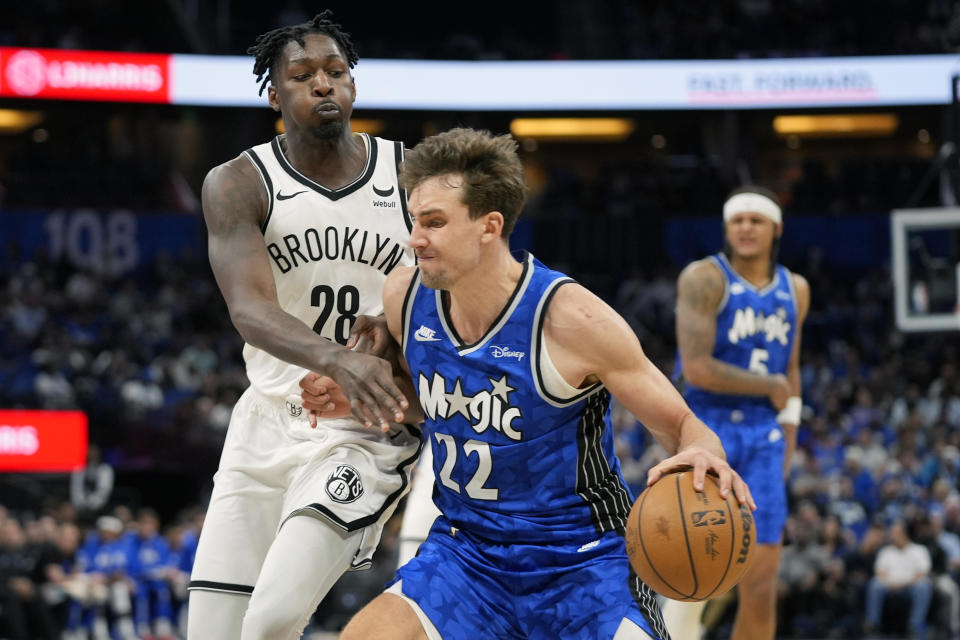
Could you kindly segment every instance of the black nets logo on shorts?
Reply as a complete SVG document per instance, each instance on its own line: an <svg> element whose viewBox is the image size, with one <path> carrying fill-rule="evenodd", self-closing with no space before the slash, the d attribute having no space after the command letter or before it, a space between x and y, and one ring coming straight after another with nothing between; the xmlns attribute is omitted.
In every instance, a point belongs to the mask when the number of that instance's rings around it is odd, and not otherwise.
<svg viewBox="0 0 960 640"><path fill-rule="evenodd" d="M335 501L341 503L349 503L354 501L360 497L363 493L363 485L358 471L353 467L349 465L340 465L330 476L327 481L325 489L329 497Z"/></svg>
<svg viewBox="0 0 960 640"><path fill-rule="evenodd" d="M303 411L303 407L299 405L293 403L289 401L286 401L286 407L289 414L293 417L300 417Z"/></svg>

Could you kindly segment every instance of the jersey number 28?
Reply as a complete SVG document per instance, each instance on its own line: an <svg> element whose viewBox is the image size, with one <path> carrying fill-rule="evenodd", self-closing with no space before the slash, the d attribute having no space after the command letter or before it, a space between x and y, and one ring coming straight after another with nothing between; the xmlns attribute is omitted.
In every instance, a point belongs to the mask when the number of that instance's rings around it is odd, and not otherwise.
<svg viewBox="0 0 960 640"><path fill-rule="evenodd" d="M314 331L321 335L330 335L324 333L325 326L335 307L338 314L334 321L334 325L331 332L335 341L342 345L346 344L352 327L356 319L356 314L360 306L360 295L357 287L350 285L343 286L336 293L331 286L325 284L315 286L311 292L311 306L320 307L321 311L313 327Z"/></svg>

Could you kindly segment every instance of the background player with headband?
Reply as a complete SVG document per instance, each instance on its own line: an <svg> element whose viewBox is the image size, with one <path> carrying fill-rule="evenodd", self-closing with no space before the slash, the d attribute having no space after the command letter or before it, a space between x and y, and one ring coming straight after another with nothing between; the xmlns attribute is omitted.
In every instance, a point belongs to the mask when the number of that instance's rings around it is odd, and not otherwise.
<svg viewBox="0 0 960 640"><path fill-rule="evenodd" d="M758 507L754 514L758 545L752 564L738 586L739 603L732 636L736 640L772 640L776 630L776 582L787 509L785 480L801 414L799 359L802 324L810 305L810 288L805 278L776 263L783 225L781 208L774 193L760 187L743 187L732 192L722 209L725 241L722 252L687 265L679 276L676 327L679 352L678 374L685 386L684 397L697 416L719 435L730 463L750 486ZM664 606L664 618L674 640L700 640L700 614L706 603L682 603L670 600Z"/></svg>
<svg viewBox="0 0 960 640"><path fill-rule="evenodd" d="M255 56L254 73L268 91L269 105L281 114L286 132L211 170L203 183L203 211L208 230L210 262L234 324L246 343L243 352L251 384L234 407L200 540L190 583L188 637L192 640L260 640L298 637L322 598L345 570L368 564L385 524L408 486L409 471L420 449L420 431L398 423L408 403L399 389L409 378L395 379L389 362L345 348L352 326L360 314L375 316L382 312L382 285L393 268L414 263L403 191L396 176L403 154L402 143L352 133L350 121L356 90L351 70L358 60L349 36L323 12L306 23L275 29L260 36L249 52ZM334 379L352 417L322 421L313 429L301 405L298 384L309 369Z"/></svg>

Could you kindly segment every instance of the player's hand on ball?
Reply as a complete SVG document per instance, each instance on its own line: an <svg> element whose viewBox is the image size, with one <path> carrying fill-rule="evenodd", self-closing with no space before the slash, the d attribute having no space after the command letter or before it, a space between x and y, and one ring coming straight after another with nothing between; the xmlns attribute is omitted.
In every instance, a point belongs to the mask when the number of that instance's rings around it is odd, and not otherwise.
<svg viewBox="0 0 960 640"><path fill-rule="evenodd" d="M699 446L691 446L664 460L650 469L648 473L647 486L652 485L664 475L685 467L691 468L693 472L693 484L696 491L703 491L705 474L709 471L718 478L721 496L726 497L732 489L739 503L747 506L752 510L756 510L756 504L747 485L735 470L723 459Z"/></svg>
<svg viewBox="0 0 960 640"><path fill-rule="evenodd" d="M350 403L338 385L330 378L311 371L300 380L302 406L308 411L308 417L311 427L316 428L318 418L326 419L346 417L350 415Z"/></svg>

